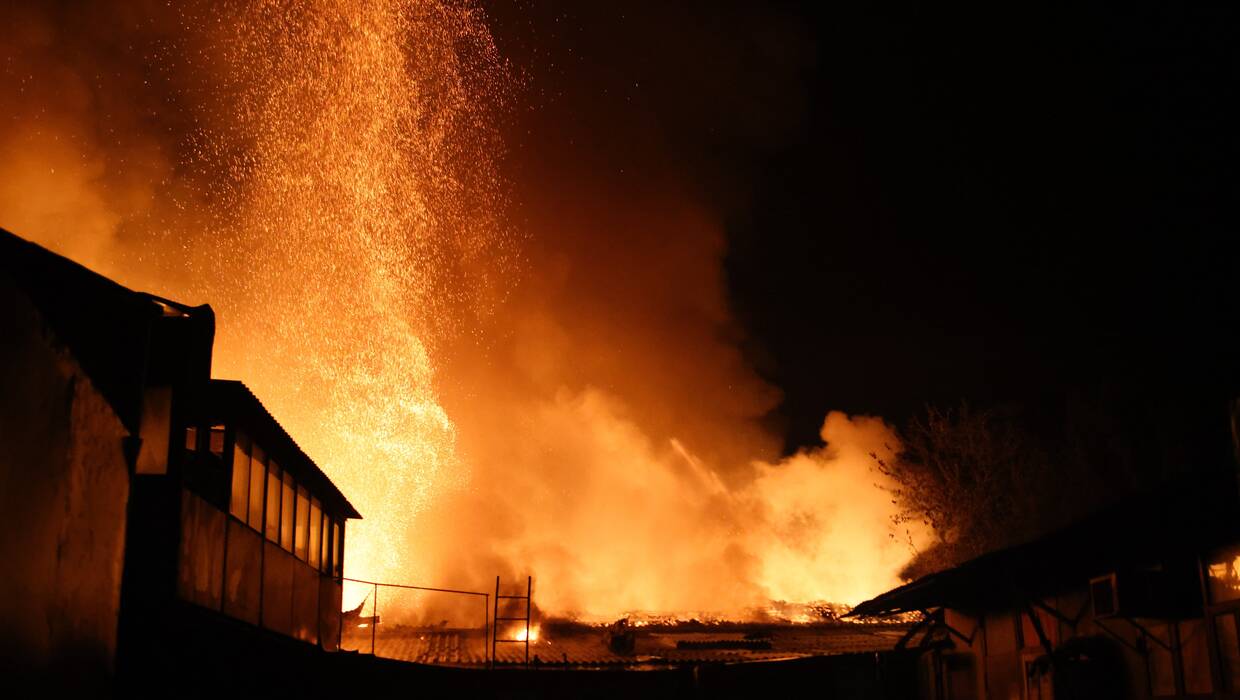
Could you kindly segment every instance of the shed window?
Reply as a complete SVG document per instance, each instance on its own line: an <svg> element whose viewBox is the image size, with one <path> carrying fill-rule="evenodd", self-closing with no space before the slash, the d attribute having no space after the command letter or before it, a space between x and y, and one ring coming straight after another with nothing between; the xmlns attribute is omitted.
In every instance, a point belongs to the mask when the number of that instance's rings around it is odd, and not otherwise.
<svg viewBox="0 0 1240 700"><path fill-rule="evenodd" d="M322 573L330 573L330 543L331 541L330 520L326 513L323 513L322 524L321 547L320 564L319 568Z"/></svg>
<svg viewBox="0 0 1240 700"><path fill-rule="evenodd" d="M264 500L264 483L266 479L266 471L263 452L257 444L252 444L251 450L249 496L249 505L247 521L250 526L256 530L262 532L262 523Z"/></svg>
<svg viewBox="0 0 1240 700"><path fill-rule="evenodd" d="M1208 585L1210 601L1214 603L1219 603L1234 600L1240 598L1240 546L1233 546L1219 551L1210 556L1207 562Z"/></svg>
<svg viewBox="0 0 1240 700"><path fill-rule="evenodd" d="M317 498L311 498L309 513L309 530L308 553L310 566L316 569L320 568L322 539L321 535L322 521L321 507Z"/></svg>
<svg viewBox="0 0 1240 700"><path fill-rule="evenodd" d="M280 546L286 550L292 552L294 543L294 517L295 485L291 474L285 472L283 481L282 494L282 511L283 515L280 526Z"/></svg>
<svg viewBox="0 0 1240 700"><path fill-rule="evenodd" d="M222 459L224 454L225 440L225 425L213 425L210 430L209 441L209 449L211 453Z"/></svg>
<svg viewBox="0 0 1240 700"><path fill-rule="evenodd" d="M309 524L309 494L305 487L299 485L297 489L295 545L295 554L298 559L305 560L309 557L307 551Z"/></svg>
<svg viewBox="0 0 1240 700"><path fill-rule="evenodd" d="M232 475L230 506L230 513L235 517L243 521L246 519L248 507L248 496L250 461L249 450L249 438L239 432L235 439Z"/></svg>
<svg viewBox="0 0 1240 700"><path fill-rule="evenodd" d="M333 522L332 528L334 544L333 566L332 571L333 575L337 576L341 575L343 560L343 529L338 523Z"/></svg>
<svg viewBox="0 0 1240 700"><path fill-rule="evenodd" d="M274 461L270 461L267 470L266 522L264 530L266 538L273 543L278 541L281 513L281 502L280 498L281 488L281 476L279 468Z"/></svg>

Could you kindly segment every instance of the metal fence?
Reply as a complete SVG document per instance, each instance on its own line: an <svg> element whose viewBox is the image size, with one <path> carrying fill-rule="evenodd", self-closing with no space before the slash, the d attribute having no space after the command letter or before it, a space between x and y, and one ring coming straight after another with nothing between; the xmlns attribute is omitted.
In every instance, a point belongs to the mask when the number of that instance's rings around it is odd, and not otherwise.
<svg viewBox="0 0 1240 700"><path fill-rule="evenodd" d="M490 638L491 620L491 594L483 592L384 583L343 578L343 610L341 614L341 650L419 663L468 666L488 666L492 663Z"/></svg>

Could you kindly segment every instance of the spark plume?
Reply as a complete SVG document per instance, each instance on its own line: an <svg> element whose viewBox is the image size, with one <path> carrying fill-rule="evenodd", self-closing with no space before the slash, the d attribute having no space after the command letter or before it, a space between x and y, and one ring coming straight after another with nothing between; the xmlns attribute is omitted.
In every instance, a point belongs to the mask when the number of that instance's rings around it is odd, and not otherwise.
<svg viewBox="0 0 1240 700"><path fill-rule="evenodd" d="M243 379L366 516L348 532L346 575L369 580L482 588L498 573L507 581L535 576L537 605L546 612L616 615L632 610L732 614L777 600L853 602L894 583L909 548L889 536L891 509L867 455L895 442L882 420L831 414L822 428L825 446L780 460L757 420L775 404L775 394L744 361L733 338L721 262L726 241L718 223L678 190L647 200L590 183L526 184L527 191L554 188L552 214L511 229L500 113L512 96L513 79L477 6L454 0L327 0L306 4L257 0L104 7L4 8L15 39L0 49L9 122L0 137L0 222L129 285L217 309L216 376Z"/></svg>
<svg viewBox="0 0 1240 700"><path fill-rule="evenodd" d="M25 28L9 62L5 88L32 112L15 115L3 147L15 155L4 182L23 184L6 192L4 223L131 285L216 308L218 320L214 375L243 379L365 513L351 531L346 570L350 576L390 581L428 578L411 554L413 520L437 490L454 488L468 476L454 452L455 426L437 400L433 339L455 332L464 313L485 313L508 264L510 235L497 223L503 199L495 169L501 141L481 113L502 98L504 70L479 10L465 3L338 0L305 4L261 1L142 7L149 15L137 20L116 7L98 11L99 36L83 44L92 50L113 31L141 44L143 68L127 65L117 75L148 74L140 85L128 85L131 101L148 89L163 93L149 112L172 133L166 137L149 127L145 105L127 104L89 66L79 67L61 44L84 39L73 35L78 14L89 23L90 8L69 8L58 18L15 7L14 26ZM75 102L65 104L24 70L82 81ZM142 164L141 192L127 186L124 162ZM66 177L77 185L64 194Z"/></svg>
<svg viewBox="0 0 1240 700"><path fill-rule="evenodd" d="M348 493L367 506L365 520L355 526L346 564L350 575L375 580L407 580L429 576L410 558L412 522L436 491L464 478L454 454L454 426L436 398L435 369L426 341L455 315L455 305L473 301L453 274L462 263L502 248L495 204L494 144L485 129L461 123L476 119L487 70L498 66L488 32L472 9L448 4L349 1L299 6L276 2L254 2L237 15L237 37L221 50L230 97L222 130L203 132L198 157L203 164L223 163L228 176L215 183L222 208L237 215L228 225L235 244L218 248L212 264L242 273L242 288L203 297L227 299L216 372L249 379ZM239 139L250 142L242 159L231 155Z"/></svg>

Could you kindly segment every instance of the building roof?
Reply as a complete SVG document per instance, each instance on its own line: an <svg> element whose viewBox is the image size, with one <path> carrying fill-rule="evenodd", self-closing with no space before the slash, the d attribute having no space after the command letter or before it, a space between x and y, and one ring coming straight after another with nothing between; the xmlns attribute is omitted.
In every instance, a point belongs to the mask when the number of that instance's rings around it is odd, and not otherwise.
<svg viewBox="0 0 1240 700"><path fill-rule="evenodd" d="M193 354L201 367L201 356L205 354L205 369L209 374L211 341L214 333L214 315L209 306L191 307L129 289L75 262L0 228L0 273L10 278L40 312L56 339L66 346L130 432L137 435L140 423L144 389L150 382L157 323L168 318L189 319L198 330L196 341L205 340L205 347Z"/></svg>
<svg viewBox="0 0 1240 700"><path fill-rule="evenodd" d="M1027 543L985 554L951 569L931 574L882 594L855 607L850 616L879 616L944 607L965 610L1000 608L1088 583L1091 577L1153 561L1180 558L1214 546L1240 535L1234 515L1237 511L1237 483L1234 473L1216 473L1199 478L1188 479L1129 498L1063 529Z"/></svg>
<svg viewBox="0 0 1240 700"><path fill-rule="evenodd" d="M612 668L655 668L714 663L764 662L836 655L892 651L909 630L905 625L778 625L761 627L761 644L754 644L751 626L725 626L712 630L687 630L637 631L631 653L618 653L608 647L601 628L579 625L544 625L540 637L529 644L529 660L539 667L567 669ZM417 663L459 666L483 666L487 660L487 639L480 629L456 629L379 624L376 629L344 627L342 649L370 652L372 639L378 656ZM525 665L525 644L497 644L495 663L502 666Z"/></svg>
<svg viewBox="0 0 1240 700"><path fill-rule="evenodd" d="M235 424L258 442L279 465L293 474L298 481L305 484L333 513L360 520L361 515L335 485L300 447L248 387L238 380L216 380L209 381L205 392L197 397L194 411L200 419Z"/></svg>

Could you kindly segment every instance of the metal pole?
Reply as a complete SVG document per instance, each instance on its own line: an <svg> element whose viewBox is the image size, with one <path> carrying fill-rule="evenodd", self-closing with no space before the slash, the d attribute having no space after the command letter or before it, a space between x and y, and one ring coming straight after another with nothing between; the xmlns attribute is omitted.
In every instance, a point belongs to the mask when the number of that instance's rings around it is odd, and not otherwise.
<svg viewBox="0 0 1240 700"><path fill-rule="evenodd" d="M491 665L486 642L489 635L490 623L490 597L488 594L484 600L484 637L483 641L484 659L485 664L489 668Z"/></svg>
<svg viewBox="0 0 1240 700"><path fill-rule="evenodd" d="M528 670L529 662L530 624L532 584L532 576L527 576L527 594L526 598L527 606L525 625L525 664Z"/></svg>
<svg viewBox="0 0 1240 700"><path fill-rule="evenodd" d="M372 609L372 618L370 624L372 632L372 656L375 655L375 650L376 630L378 618L378 585L377 582L374 586L374 595Z"/></svg>
<svg viewBox="0 0 1240 700"><path fill-rule="evenodd" d="M499 585L500 579L497 574L496 581L495 599L494 606L495 606L493 618L495 622L491 637L491 662L493 668L496 657L496 640L498 632L498 616L499 594Z"/></svg>

